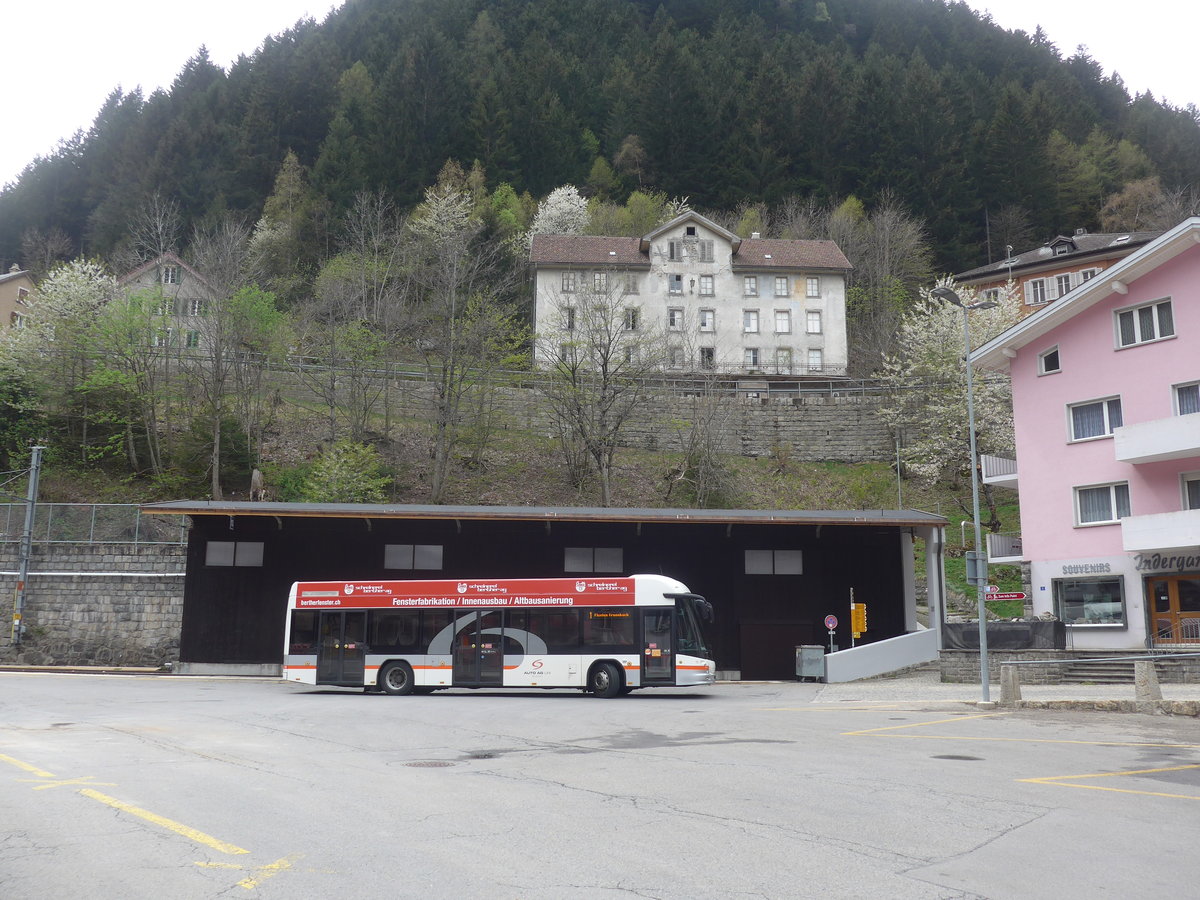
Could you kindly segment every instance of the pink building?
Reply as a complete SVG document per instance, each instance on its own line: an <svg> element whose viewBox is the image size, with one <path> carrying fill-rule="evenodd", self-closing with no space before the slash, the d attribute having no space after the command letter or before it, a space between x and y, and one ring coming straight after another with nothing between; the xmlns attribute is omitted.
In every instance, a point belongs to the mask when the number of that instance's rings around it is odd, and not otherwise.
<svg viewBox="0 0 1200 900"><path fill-rule="evenodd" d="M972 361L982 368L1011 373L1018 467L1004 460L984 457L984 481L1019 489L1022 524L1020 537L990 535L989 558L994 562L1029 562L1034 614L1051 613L1067 623L1070 645L1078 649L1123 649L1200 643L1200 218L1190 218L973 352Z"/></svg>

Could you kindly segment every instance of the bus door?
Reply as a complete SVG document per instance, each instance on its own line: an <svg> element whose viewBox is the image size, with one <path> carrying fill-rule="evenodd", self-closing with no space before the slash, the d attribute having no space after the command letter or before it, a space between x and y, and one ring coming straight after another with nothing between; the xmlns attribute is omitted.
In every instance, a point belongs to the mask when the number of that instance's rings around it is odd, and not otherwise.
<svg viewBox="0 0 1200 900"><path fill-rule="evenodd" d="M643 638L641 668L641 681L643 685L660 684L675 684L675 672L672 625L674 614L674 608L644 608L643 613Z"/></svg>
<svg viewBox="0 0 1200 900"><path fill-rule="evenodd" d="M320 620L317 659L317 683L363 685L364 679L366 612L322 611Z"/></svg>
<svg viewBox="0 0 1200 900"><path fill-rule="evenodd" d="M503 685L503 649L500 611L470 613L459 617L453 652L453 682L455 686Z"/></svg>

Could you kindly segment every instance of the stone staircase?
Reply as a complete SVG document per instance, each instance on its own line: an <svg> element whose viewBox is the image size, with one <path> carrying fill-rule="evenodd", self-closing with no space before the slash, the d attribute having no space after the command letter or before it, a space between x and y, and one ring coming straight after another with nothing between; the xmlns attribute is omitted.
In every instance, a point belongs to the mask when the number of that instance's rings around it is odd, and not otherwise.
<svg viewBox="0 0 1200 900"><path fill-rule="evenodd" d="M1076 662L1066 667L1062 677L1062 683L1134 684L1134 665L1136 657L1128 660L1087 661ZM1168 682L1173 680L1167 673L1175 667L1173 660L1156 661L1155 670L1160 682Z"/></svg>

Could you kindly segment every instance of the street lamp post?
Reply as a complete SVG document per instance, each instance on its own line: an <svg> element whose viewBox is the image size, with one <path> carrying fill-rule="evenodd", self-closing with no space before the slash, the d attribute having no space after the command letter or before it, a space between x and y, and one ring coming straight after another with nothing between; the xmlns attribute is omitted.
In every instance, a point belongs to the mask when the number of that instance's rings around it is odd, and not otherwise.
<svg viewBox="0 0 1200 900"><path fill-rule="evenodd" d="M967 581L976 586L977 594L981 689L983 702L989 702L989 680L985 593L987 578L986 552L980 549L982 542L980 515L979 486L973 389L973 374L970 352L969 312L973 310L992 308L998 305L992 301L977 301L968 305L950 287L940 286L930 292L931 296L956 306L963 310L970 458L973 508L974 550L966 552Z"/></svg>

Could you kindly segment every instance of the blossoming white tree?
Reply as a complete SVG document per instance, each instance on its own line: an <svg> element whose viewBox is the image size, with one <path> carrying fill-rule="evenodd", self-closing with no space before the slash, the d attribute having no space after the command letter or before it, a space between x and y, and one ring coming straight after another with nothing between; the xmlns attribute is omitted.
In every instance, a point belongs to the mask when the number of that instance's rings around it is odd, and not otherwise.
<svg viewBox="0 0 1200 900"><path fill-rule="evenodd" d="M923 288L920 301L903 319L893 350L885 359L883 379L891 388L881 412L885 421L902 442L901 458L912 476L958 489L970 484L970 443L964 351L962 308L937 301ZM974 395L976 442L979 454L1011 454L1014 441L1010 383L1007 375L977 370L974 374ZM1020 305L1015 290L1002 291L995 307L969 311L971 342L977 348L1019 321ZM955 286L948 279L938 284L952 287L968 306L980 299L974 290ZM992 492L985 486L985 498L989 513L988 528L1000 528ZM963 511L969 511L969 500L962 500Z"/></svg>

